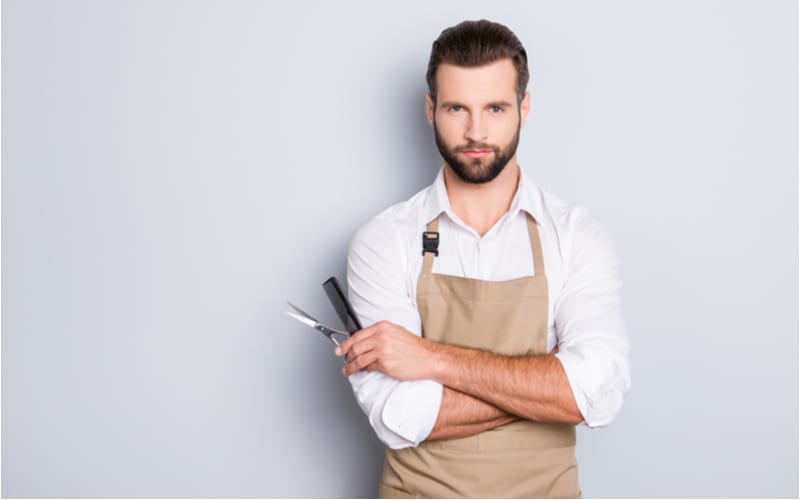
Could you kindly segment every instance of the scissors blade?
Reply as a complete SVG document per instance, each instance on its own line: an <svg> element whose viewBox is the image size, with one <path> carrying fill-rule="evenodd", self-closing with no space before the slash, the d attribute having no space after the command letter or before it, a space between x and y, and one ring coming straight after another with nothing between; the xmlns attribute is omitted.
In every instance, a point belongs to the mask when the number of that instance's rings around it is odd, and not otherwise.
<svg viewBox="0 0 800 500"><path fill-rule="evenodd" d="M295 310L295 312L304 317L314 322L315 323L319 323L318 321L309 314L304 311L298 307L289 302L286 303Z"/></svg>
<svg viewBox="0 0 800 500"><path fill-rule="evenodd" d="M290 311L285 311L287 315L315 329L318 324L315 320L305 317Z"/></svg>

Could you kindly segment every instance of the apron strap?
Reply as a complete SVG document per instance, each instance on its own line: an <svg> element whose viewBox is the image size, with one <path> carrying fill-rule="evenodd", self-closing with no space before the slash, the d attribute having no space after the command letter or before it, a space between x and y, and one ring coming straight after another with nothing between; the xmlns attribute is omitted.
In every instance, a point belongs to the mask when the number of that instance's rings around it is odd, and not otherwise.
<svg viewBox="0 0 800 500"><path fill-rule="evenodd" d="M540 239L537 224L532 215L526 212L527 223L533 260L534 272L536 276L544 276L544 264L543 253Z"/></svg>
<svg viewBox="0 0 800 500"><path fill-rule="evenodd" d="M421 274L431 274L433 263L434 258L436 254L432 252L424 252L423 266L422 269ZM427 225L426 232L438 232L438 216L430 221Z"/></svg>
<svg viewBox="0 0 800 500"><path fill-rule="evenodd" d="M534 218L530 214L526 212L526 216L529 235L535 276L542 276L545 274L543 253L537 224ZM431 274L433 262L435 256L433 252L425 252L421 274ZM438 216L427 224L427 232L438 232Z"/></svg>

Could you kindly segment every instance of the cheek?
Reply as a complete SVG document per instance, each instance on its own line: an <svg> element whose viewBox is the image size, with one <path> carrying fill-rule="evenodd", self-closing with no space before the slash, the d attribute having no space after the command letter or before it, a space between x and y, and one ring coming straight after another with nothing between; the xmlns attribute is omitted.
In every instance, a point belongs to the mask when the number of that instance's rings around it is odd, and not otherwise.
<svg viewBox="0 0 800 500"><path fill-rule="evenodd" d="M439 133L443 138L448 139L452 142L454 138L459 139L463 136L465 128L464 118L457 116L452 116L444 114L440 114L436 116L436 126Z"/></svg>
<svg viewBox="0 0 800 500"><path fill-rule="evenodd" d="M512 119L507 119L496 122L494 130L497 132L497 136L505 139L509 139L513 137L517 132L519 128L519 120L515 117Z"/></svg>

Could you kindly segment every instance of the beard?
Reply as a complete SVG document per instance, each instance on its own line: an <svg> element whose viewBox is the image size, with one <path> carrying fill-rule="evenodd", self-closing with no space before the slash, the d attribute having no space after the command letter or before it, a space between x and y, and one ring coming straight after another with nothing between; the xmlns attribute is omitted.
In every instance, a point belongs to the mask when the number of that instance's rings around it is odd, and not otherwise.
<svg viewBox="0 0 800 500"><path fill-rule="evenodd" d="M465 145L450 147L441 136L434 120L435 141L440 153L445 161L459 178L465 182L473 184L481 184L490 182L502 172L510 160L516 154L520 133L519 126L511 141L505 147L472 141L468 141ZM460 158L457 154L469 150L491 150L493 154L485 158Z"/></svg>

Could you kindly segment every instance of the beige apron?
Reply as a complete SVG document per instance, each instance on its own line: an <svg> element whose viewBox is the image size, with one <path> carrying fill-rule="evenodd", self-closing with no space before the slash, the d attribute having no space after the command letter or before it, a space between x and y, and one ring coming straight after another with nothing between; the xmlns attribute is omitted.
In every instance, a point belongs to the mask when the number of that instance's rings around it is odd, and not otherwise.
<svg viewBox="0 0 800 500"><path fill-rule="evenodd" d="M546 424L529 421L518 421L468 437L424 442L417 447L398 450L387 449L379 496L385 498L431 497L438 498L467 497L496 498L573 498L581 495L575 458L575 427L567 424ZM429 340L507 355L529 355L546 354L548 323L548 291L538 230L535 221L528 214L528 225L535 275L506 281L494 282L431 273L434 253L426 250L417 288L417 302L422 324L423 336ZM428 224L427 231L438 231L438 217Z"/></svg>

